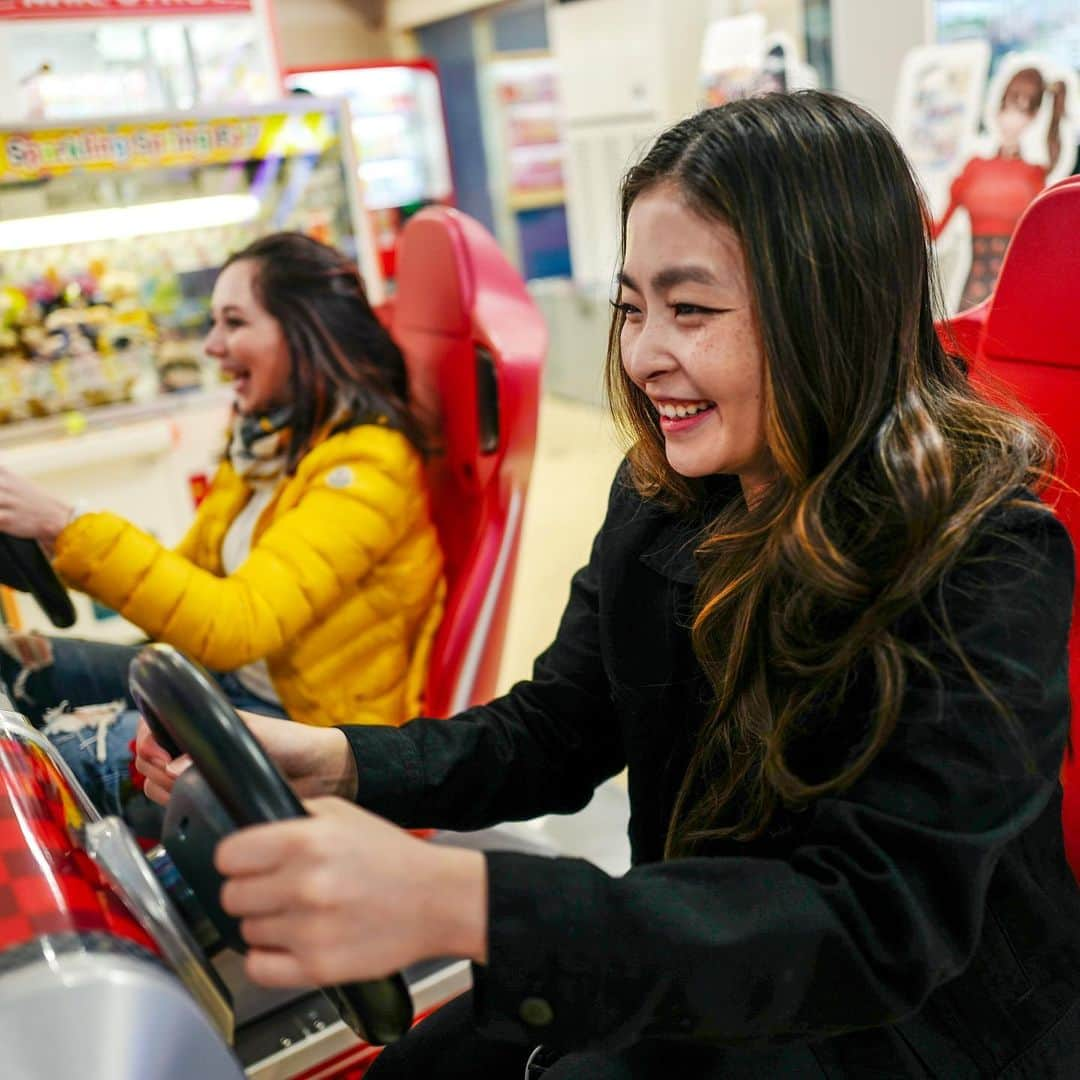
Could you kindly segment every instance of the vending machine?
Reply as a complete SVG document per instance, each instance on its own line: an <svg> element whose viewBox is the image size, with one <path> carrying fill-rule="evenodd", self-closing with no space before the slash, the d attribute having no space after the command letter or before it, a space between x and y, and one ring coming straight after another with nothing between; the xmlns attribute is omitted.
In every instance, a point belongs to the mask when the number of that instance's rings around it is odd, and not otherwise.
<svg viewBox="0 0 1080 1080"><path fill-rule="evenodd" d="M370 216L384 275L393 279L396 238L405 220L423 206L434 203L453 205L454 194L442 96L437 68L431 60L384 61L287 70L284 80L286 89L295 94L311 94L324 98L344 97L348 101L352 122L362 202Z"/></svg>

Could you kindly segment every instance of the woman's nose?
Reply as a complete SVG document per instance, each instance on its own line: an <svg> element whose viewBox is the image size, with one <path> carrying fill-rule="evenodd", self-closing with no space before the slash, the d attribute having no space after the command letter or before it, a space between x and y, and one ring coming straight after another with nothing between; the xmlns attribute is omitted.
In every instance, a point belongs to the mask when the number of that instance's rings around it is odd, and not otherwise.
<svg viewBox="0 0 1080 1080"><path fill-rule="evenodd" d="M224 353L224 336L219 327L212 326L205 338L203 344L203 349L206 354L215 358L220 358Z"/></svg>
<svg viewBox="0 0 1080 1080"><path fill-rule="evenodd" d="M624 336L622 353L623 363L631 379L640 385L654 380L661 375L670 372L678 366L678 362L661 327L647 322L640 326L629 340Z"/></svg>

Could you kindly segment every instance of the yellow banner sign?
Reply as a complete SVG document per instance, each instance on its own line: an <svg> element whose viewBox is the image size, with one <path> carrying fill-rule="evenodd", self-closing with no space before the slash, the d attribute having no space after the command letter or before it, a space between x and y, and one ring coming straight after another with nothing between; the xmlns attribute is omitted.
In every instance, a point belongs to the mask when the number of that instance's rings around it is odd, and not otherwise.
<svg viewBox="0 0 1080 1080"><path fill-rule="evenodd" d="M0 133L0 184L65 174L80 170L113 171L120 169L198 165L323 153L337 140L337 121L331 113L311 112L150 123L129 123L27 132L7 130Z"/></svg>

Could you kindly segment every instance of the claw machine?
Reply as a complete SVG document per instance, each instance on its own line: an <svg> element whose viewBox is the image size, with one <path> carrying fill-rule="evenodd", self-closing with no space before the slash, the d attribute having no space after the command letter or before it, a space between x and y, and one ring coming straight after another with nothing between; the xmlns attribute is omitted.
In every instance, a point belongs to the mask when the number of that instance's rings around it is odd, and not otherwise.
<svg viewBox="0 0 1080 1080"><path fill-rule="evenodd" d="M0 121L49 120L258 103L280 97L281 87L271 0L0 0Z"/></svg>
<svg viewBox="0 0 1080 1080"><path fill-rule="evenodd" d="M226 257L265 233L293 228L335 245L357 258L374 304L383 300L383 287L372 239L357 201L351 124L346 103L305 97L241 108L36 124L0 125L0 464L38 482L65 500L116 511L170 545L178 541L191 520L196 498L223 453L232 395L202 348L213 281ZM129 641L136 631L109 612L77 596L78 621L72 633L101 640ZM19 595L0 606L10 623L46 628L31 600Z"/></svg>
<svg viewBox="0 0 1080 1080"><path fill-rule="evenodd" d="M394 254L397 236L406 219L426 204L454 204L454 193L441 89L436 65L428 59L408 61L384 61L287 70L283 84L291 93L346 98L350 107L363 203L371 221L383 272L390 279L394 274Z"/></svg>

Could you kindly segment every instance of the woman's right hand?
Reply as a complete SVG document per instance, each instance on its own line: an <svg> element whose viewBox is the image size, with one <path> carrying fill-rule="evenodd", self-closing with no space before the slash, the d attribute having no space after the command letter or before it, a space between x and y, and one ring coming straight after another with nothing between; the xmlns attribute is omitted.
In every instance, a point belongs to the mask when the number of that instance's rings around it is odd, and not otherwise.
<svg viewBox="0 0 1080 1080"><path fill-rule="evenodd" d="M335 728L321 728L240 711L240 716L298 796L304 798L333 795L352 800L356 798L358 778L351 747L343 732ZM145 720L141 718L136 738L135 768L146 778L145 794L160 805L166 804L176 779L191 762L186 755L174 759L156 740Z"/></svg>

